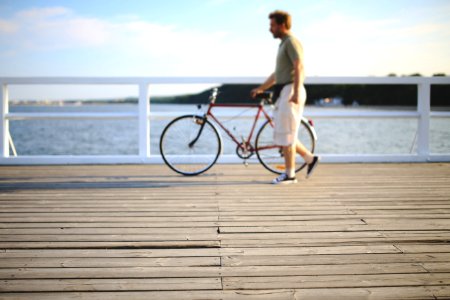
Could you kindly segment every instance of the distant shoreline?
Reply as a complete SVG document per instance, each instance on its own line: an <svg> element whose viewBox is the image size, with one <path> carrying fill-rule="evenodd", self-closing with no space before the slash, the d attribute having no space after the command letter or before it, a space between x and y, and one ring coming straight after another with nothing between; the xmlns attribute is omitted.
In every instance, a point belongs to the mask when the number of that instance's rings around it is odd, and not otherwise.
<svg viewBox="0 0 450 300"><path fill-rule="evenodd" d="M307 92L308 96L307 101L307 105L311 105L315 103L333 107L337 106L341 106L345 107L354 105L373 106L417 106L418 89L416 85L363 85L306 85ZM138 104L138 97L124 97L113 99L79 99L55 100L10 100L11 105L48 105L52 106L73 105L71 106L90 105L123 104ZM225 84L219 87L219 92L218 103L254 103L254 99L250 99L249 91L257 85L241 84ZM195 94L190 94L170 96L150 96L150 102L154 104L205 104L209 102L209 96L212 89L208 89ZM450 107L450 85L437 85L431 87L431 105L438 107Z"/></svg>
<svg viewBox="0 0 450 300"><path fill-rule="evenodd" d="M72 102L66 102L62 105L53 103L53 104L46 103L44 104L34 101L33 102L23 103L10 103L11 108L12 107L73 107L71 108L78 107L101 106L108 106L115 105L113 106L126 105L136 105L137 107L137 102L133 103L129 102L120 102L108 101L110 102L100 101L97 102L93 101L87 102L80 105ZM305 104L307 107L311 107L320 108L325 110L338 109L358 109L391 110L415 111L418 108L415 106L384 105L361 105L357 107L350 105L345 105L333 107L325 107L317 105L313 102ZM159 102L157 103L151 103L151 105L167 105L194 106L198 104L193 103L165 103ZM433 111L450 111L450 106L432 106Z"/></svg>

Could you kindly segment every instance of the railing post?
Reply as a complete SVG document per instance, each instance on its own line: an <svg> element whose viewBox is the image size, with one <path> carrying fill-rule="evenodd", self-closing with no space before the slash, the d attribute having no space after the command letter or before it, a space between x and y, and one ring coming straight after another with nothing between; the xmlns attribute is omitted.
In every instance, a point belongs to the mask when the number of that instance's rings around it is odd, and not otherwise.
<svg viewBox="0 0 450 300"><path fill-rule="evenodd" d="M418 111L420 115L418 126L418 146L417 150L419 156L425 160L428 160L430 155L429 143L430 137L430 117L431 103L430 105L431 96L430 98L431 82L427 79L423 79L418 85Z"/></svg>
<svg viewBox="0 0 450 300"><path fill-rule="evenodd" d="M0 97L1 101L0 112L0 150L1 152L0 157L9 157L9 122L6 118L6 115L9 111L9 98L8 87L6 83L0 82Z"/></svg>
<svg viewBox="0 0 450 300"><path fill-rule="evenodd" d="M141 82L139 85L139 105L138 103L139 109L139 155L142 160L144 160L150 156L150 135L149 116L150 112L149 89L149 82Z"/></svg>

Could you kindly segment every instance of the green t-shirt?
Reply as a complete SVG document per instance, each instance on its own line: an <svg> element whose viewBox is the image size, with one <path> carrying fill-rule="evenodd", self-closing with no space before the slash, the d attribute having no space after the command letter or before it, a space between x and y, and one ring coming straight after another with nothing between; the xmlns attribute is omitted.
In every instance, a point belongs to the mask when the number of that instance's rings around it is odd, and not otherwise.
<svg viewBox="0 0 450 300"><path fill-rule="evenodd" d="M299 41L292 35L288 35L282 39L278 52L276 62L275 76L275 80L277 84L283 84L295 81L294 80L294 61L300 59L301 55L302 47Z"/></svg>

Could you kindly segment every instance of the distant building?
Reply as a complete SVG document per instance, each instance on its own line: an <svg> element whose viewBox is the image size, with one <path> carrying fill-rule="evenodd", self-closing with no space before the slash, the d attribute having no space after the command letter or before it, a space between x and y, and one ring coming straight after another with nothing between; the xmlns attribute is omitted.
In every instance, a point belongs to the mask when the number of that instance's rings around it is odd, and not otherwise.
<svg viewBox="0 0 450 300"><path fill-rule="evenodd" d="M343 106L343 100L341 97L337 97L331 98L333 97L326 97L328 98L323 98L315 101L315 105L325 107L330 107Z"/></svg>

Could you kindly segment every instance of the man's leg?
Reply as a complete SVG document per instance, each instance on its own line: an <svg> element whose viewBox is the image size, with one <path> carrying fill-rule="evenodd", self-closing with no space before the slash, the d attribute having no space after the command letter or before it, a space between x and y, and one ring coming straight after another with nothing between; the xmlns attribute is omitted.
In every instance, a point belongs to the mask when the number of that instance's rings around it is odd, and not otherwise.
<svg viewBox="0 0 450 300"><path fill-rule="evenodd" d="M292 145L283 147L286 171L286 174L291 178L295 177L295 162L296 150L296 146L297 142Z"/></svg>
<svg viewBox="0 0 450 300"><path fill-rule="evenodd" d="M295 152L302 156L305 161L307 164L311 164L313 162L314 156L299 140L297 140L295 150L296 150ZM294 156L294 163L295 161L295 154Z"/></svg>
<svg viewBox="0 0 450 300"><path fill-rule="evenodd" d="M297 140L296 147L295 149L297 153L299 153L303 158L307 164L308 165L306 178L309 178L312 174L318 163L320 159L320 157L318 156L314 156L301 142Z"/></svg>
<svg viewBox="0 0 450 300"><path fill-rule="evenodd" d="M284 173L279 176L272 181L273 184L278 184L283 183L281 184L292 183L296 183L297 181L295 177L295 159L296 151L295 142L294 145L290 146L283 146L282 149L284 155L285 165L286 169Z"/></svg>

